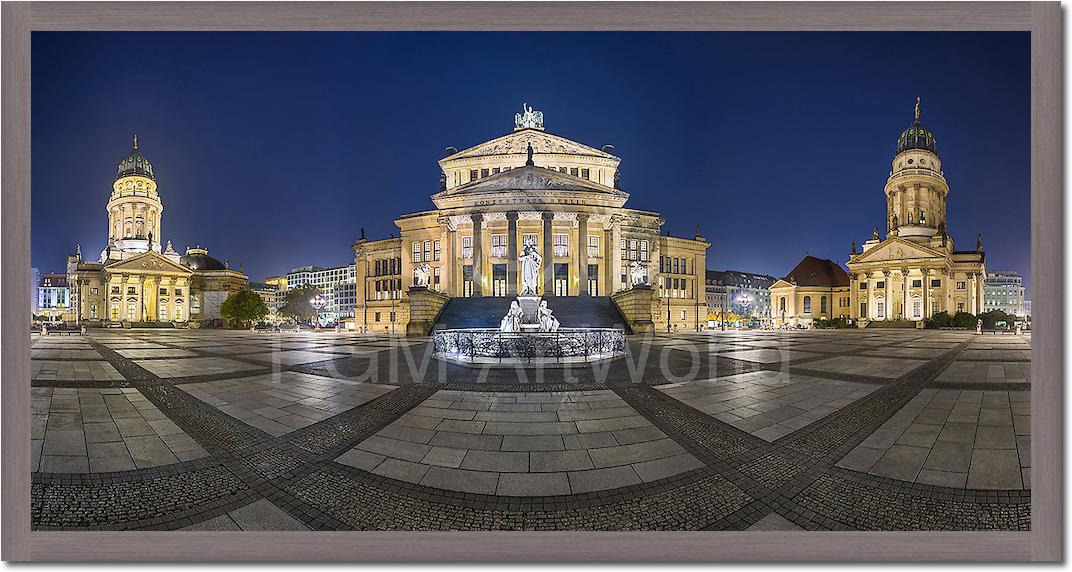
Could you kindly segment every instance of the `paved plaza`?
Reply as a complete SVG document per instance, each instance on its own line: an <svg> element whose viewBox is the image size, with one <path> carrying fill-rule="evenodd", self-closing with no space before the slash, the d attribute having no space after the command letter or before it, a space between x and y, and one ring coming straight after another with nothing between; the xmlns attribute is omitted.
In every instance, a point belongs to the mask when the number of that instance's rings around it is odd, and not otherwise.
<svg viewBox="0 0 1072 572"><path fill-rule="evenodd" d="M161 330L92 330L85 336L32 336L32 518L36 530L962 530L1024 530L1030 526L1030 335L902 330L704 332L630 336L627 356L591 365L468 367L433 359L427 338L377 337L333 333Z"/></svg>

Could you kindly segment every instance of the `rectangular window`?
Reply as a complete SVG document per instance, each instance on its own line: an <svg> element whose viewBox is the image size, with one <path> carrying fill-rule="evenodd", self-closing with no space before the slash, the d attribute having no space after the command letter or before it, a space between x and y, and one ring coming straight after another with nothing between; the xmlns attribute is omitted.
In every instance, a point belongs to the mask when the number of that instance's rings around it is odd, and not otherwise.
<svg viewBox="0 0 1072 572"><path fill-rule="evenodd" d="M565 257L569 255L568 248L568 235L564 234L553 234L553 248L554 256Z"/></svg>
<svg viewBox="0 0 1072 572"><path fill-rule="evenodd" d="M434 268L433 279L433 284L437 289L441 282L441 270L438 266Z"/></svg>
<svg viewBox="0 0 1072 572"><path fill-rule="evenodd" d="M939 279L931 279L930 284L931 287L940 287L941 285L941 280Z"/></svg>
<svg viewBox="0 0 1072 572"><path fill-rule="evenodd" d="M859 284L859 289L862 290L866 290L867 288L867 282L865 281L861 281Z"/></svg>
<svg viewBox="0 0 1072 572"><path fill-rule="evenodd" d="M496 168L492 168L492 174L498 174L501 172L499 167L494 167Z"/></svg>
<svg viewBox="0 0 1072 572"><path fill-rule="evenodd" d="M862 319L866 319L867 317L867 304L866 302L862 302L861 304L860 302L860 318Z"/></svg>
<svg viewBox="0 0 1072 572"><path fill-rule="evenodd" d="M680 261L677 257L672 258L673 268L672 272L676 274L680 273Z"/></svg>
<svg viewBox="0 0 1072 572"><path fill-rule="evenodd" d="M687 316L686 315L686 310L681 310L681 319L682 321L686 320Z"/></svg>
<svg viewBox="0 0 1072 572"><path fill-rule="evenodd" d="M161 321L166 321L167 319L167 309L165 306L161 305L159 309L159 313L158 319Z"/></svg>
<svg viewBox="0 0 1072 572"><path fill-rule="evenodd" d="M957 281L956 284L956 289L961 290L967 289L966 288L966 282L964 281Z"/></svg>
<svg viewBox="0 0 1072 572"><path fill-rule="evenodd" d="M567 168L565 167L559 167L559 172L563 173L567 173Z"/></svg>
<svg viewBox="0 0 1072 572"><path fill-rule="evenodd" d="M412 262L417 263L421 263L421 244L418 240L418 242L412 242Z"/></svg>
<svg viewBox="0 0 1072 572"><path fill-rule="evenodd" d="M965 306L963 302L958 302L957 305L957 312L964 312L964 310Z"/></svg>
<svg viewBox="0 0 1072 572"><path fill-rule="evenodd" d="M506 257L507 253L507 234L493 234L491 237L491 257Z"/></svg>
<svg viewBox="0 0 1072 572"><path fill-rule="evenodd" d="M98 307L96 304L92 305L91 306L90 310L91 318L96 319L98 316Z"/></svg>
<svg viewBox="0 0 1072 572"><path fill-rule="evenodd" d="M424 246L423 261L426 262L431 261L432 251L432 244L430 240L424 241Z"/></svg>
<svg viewBox="0 0 1072 572"><path fill-rule="evenodd" d="M646 240L640 240L640 260L645 262L649 260L649 242Z"/></svg>
<svg viewBox="0 0 1072 572"><path fill-rule="evenodd" d="M940 305L939 301L935 300L931 300L931 316L935 316L934 315L939 313L940 309Z"/></svg>
<svg viewBox="0 0 1072 572"><path fill-rule="evenodd" d="M599 257L599 237L596 235L589 235L588 238L588 258L595 258Z"/></svg>
<svg viewBox="0 0 1072 572"><path fill-rule="evenodd" d="M433 260L438 262L441 258L441 241L435 240L433 243Z"/></svg>
<svg viewBox="0 0 1072 572"><path fill-rule="evenodd" d="M470 171L470 181L474 181L478 179L478 170L474 169L473 169L471 170Z"/></svg>
<svg viewBox="0 0 1072 572"><path fill-rule="evenodd" d="M95 294L94 295L98 294L98 288L94 287L92 288L91 289L91 294Z"/></svg>
<svg viewBox="0 0 1072 572"><path fill-rule="evenodd" d="M167 292L167 288L160 288L159 290L159 294L162 295L167 295L168 291Z"/></svg>
<svg viewBox="0 0 1072 572"><path fill-rule="evenodd" d="M473 254L473 236L463 236L462 239L462 258L472 258Z"/></svg>
<svg viewBox="0 0 1072 572"><path fill-rule="evenodd" d="M883 281L877 281L876 284L876 289L883 289L885 286L885 282Z"/></svg>
<svg viewBox="0 0 1072 572"><path fill-rule="evenodd" d="M590 179L590 172L588 168L582 168L580 172L580 177L586 179Z"/></svg>
<svg viewBox="0 0 1072 572"><path fill-rule="evenodd" d="M473 292L473 265L469 264L463 266L463 296L468 297L472 296Z"/></svg>
<svg viewBox="0 0 1072 572"><path fill-rule="evenodd" d="M912 280L912 287L915 288L922 287L922 280Z"/></svg>
<svg viewBox="0 0 1072 572"><path fill-rule="evenodd" d="M876 313L877 317L881 319L885 317L885 306L884 301L878 301L876 305Z"/></svg>
<svg viewBox="0 0 1072 572"><path fill-rule="evenodd" d="M627 260L639 260L639 241L635 239L628 239L627 242L628 247Z"/></svg>
<svg viewBox="0 0 1072 572"><path fill-rule="evenodd" d="M380 322L381 320L381 313L379 312L375 312L374 318L375 322Z"/></svg>
<svg viewBox="0 0 1072 572"><path fill-rule="evenodd" d="M920 299L913 299L912 304L913 312L913 316L917 318L921 317L922 311L922 303Z"/></svg>
<svg viewBox="0 0 1072 572"><path fill-rule="evenodd" d="M570 168L570 174L573 176L578 176L578 168L574 167L572 168Z"/></svg>
<svg viewBox="0 0 1072 572"><path fill-rule="evenodd" d="M589 264L587 270L588 294L594 296L598 296L598 265Z"/></svg>
<svg viewBox="0 0 1072 572"><path fill-rule="evenodd" d="M136 293L136 287L131 286L127 288L127 294L130 295L135 295Z"/></svg>
<svg viewBox="0 0 1072 572"><path fill-rule="evenodd" d="M489 169L485 168L482 168L480 173L480 177L483 178L487 177L489 174Z"/></svg>

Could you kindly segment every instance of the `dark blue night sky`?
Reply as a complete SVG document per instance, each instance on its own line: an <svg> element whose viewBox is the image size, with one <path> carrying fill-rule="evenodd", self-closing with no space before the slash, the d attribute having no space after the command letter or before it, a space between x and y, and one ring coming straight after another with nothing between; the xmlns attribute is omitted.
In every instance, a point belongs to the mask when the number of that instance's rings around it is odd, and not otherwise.
<svg viewBox="0 0 1072 572"><path fill-rule="evenodd" d="M935 133L950 191L948 226L960 249L974 249L976 235L983 232L989 270L1016 270L1029 279L1030 154L1029 36L1023 33L34 33L32 39L33 264L44 272L61 271L76 242L93 259L107 238L105 206L118 162L130 149L132 132L154 167L164 208L162 235L181 251L197 243L259 280L303 264L340 265L353 262L351 246L363 226L371 239L398 232L392 221L399 215L431 208L445 146L467 147L509 132L523 101L544 112L546 130L596 147L614 144L631 207L661 211L672 234L690 236L698 223L711 244L707 267L785 275L805 253L845 262L853 239L862 243L885 217L884 186L898 135L911 123L915 97L922 96L922 123Z"/></svg>

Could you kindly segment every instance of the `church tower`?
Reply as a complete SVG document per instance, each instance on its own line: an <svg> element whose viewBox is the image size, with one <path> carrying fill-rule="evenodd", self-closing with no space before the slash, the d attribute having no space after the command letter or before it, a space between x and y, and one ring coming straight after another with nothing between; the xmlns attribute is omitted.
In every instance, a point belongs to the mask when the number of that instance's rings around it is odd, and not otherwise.
<svg viewBox="0 0 1072 572"><path fill-rule="evenodd" d="M918 243L928 243L940 239L946 228L946 205L949 189L941 168L941 161L937 153L935 136L920 123L920 101L917 97L914 121L899 137L890 175L885 186L885 194L887 198L887 233Z"/></svg>
<svg viewBox="0 0 1072 572"><path fill-rule="evenodd" d="M102 259L123 258L127 255L141 254L150 250L160 252L161 217L163 210L151 164L139 149L136 133L133 139L133 148L119 164L107 206L109 235L108 246Z"/></svg>

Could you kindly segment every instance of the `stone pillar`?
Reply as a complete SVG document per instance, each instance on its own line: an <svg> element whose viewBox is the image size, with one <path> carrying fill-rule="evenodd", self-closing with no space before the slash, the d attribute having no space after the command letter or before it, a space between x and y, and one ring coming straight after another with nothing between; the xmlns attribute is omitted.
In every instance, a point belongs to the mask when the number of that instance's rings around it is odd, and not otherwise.
<svg viewBox="0 0 1072 572"><path fill-rule="evenodd" d="M890 304L890 298L889 296L891 271L887 270L888 271L883 271L884 283L883 299L884 313L883 319L889 322L892 311Z"/></svg>
<svg viewBox="0 0 1072 572"><path fill-rule="evenodd" d="M903 286L902 318L903 319L910 319L909 298L910 279L909 277L910 269L906 268L902 268Z"/></svg>
<svg viewBox="0 0 1072 572"><path fill-rule="evenodd" d="M615 282L617 279L613 272L612 258L615 254L613 240L613 234L611 228L605 228L603 235L603 270L604 282L602 288L605 296L609 296L615 292Z"/></svg>
<svg viewBox="0 0 1072 572"><path fill-rule="evenodd" d="M543 258L542 262L544 266L543 271L543 296L553 295L554 291L553 266L554 268L553 255L553 231L552 222L555 214L549 212L542 212L543 228Z"/></svg>
<svg viewBox="0 0 1072 572"><path fill-rule="evenodd" d="M930 279L929 277L930 273L929 269L921 269L922 275L922 309L921 320L930 317L929 292L929 283Z"/></svg>
<svg viewBox="0 0 1072 572"><path fill-rule="evenodd" d="M443 237L444 244L444 248L441 266L441 279L446 282L441 286L442 291L452 296L456 296L460 295L456 285L459 281L456 274L460 271L456 262L456 235L456 231L447 227Z"/></svg>
<svg viewBox="0 0 1072 572"><path fill-rule="evenodd" d="M472 293L473 297L482 297L482 266L483 262L482 251L482 225L483 215L478 213L471 215L473 223L473 250L472 248L473 284Z"/></svg>
<svg viewBox="0 0 1072 572"><path fill-rule="evenodd" d="M621 232L620 221L616 218L612 218L610 248L610 255L606 263L611 267L612 282L608 287L608 294L615 292L626 287L620 283L622 271L621 244Z"/></svg>
<svg viewBox="0 0 1072 572"><path fill-rule="evenodd" d="M519 216L518 212L514 211L506 212L506 218L508 223L507 242L507 261L506 265L507 273L507 295L514 298L518 293L518 271L517 267L518 251L518 230L517 223Z"/></svg>
<svg viewBox="0 0 1072 572"><path fill-rule="evenodd" d="M577 263L578 267L577 271L580 279L578 292L582 295L589 295L588 276L588 254L587 247L588 239L588 221L589 215L586 213L577 213L578 227Z"/></svg>

